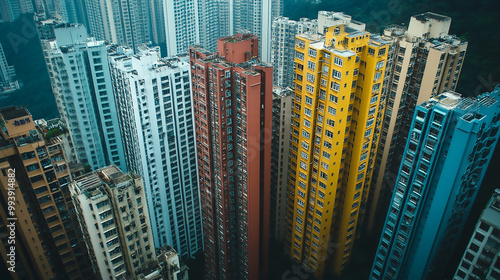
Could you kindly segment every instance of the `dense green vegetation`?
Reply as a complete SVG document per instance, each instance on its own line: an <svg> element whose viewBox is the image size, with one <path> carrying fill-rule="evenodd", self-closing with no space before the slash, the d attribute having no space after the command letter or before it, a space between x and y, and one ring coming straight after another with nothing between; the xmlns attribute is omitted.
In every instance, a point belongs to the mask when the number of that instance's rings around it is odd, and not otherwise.
<svg viewBox="0 0 500 280"><path fill-rule="evenodd" d="M39 40L36 30L32 15L27 14L23 16L15 22L0 23L0 42L2 45L9 65L14 65L16 70L17 76L24 84L23 88L6 96L0 96L0 107L11 105L23 105L27 107L35 119L41 118L50 119L58 117L58 114L54 96L51 89L50 82Z"/></svg>
<svg viewBox="0 0 500 280"><path fill-rule="evenodd" d="M348 1L340 0L325 0L321 1L305 0L285 0L285 15L296 20L302 17L317 18L317 11L323 10L328 11L342 11L350 15L356 20L366 23L368 31L380 33L385 26L392 24L407 25L412 15L430 11L452 17L452 21L450 33L468 41L469 45L458 86L456 91L466 96L473 96L493 89L496 84L500 83L500 54L497 50L500 43L500 0L480 0L476 1L464 0L442 0L438 1L432 0L412 0L408 1L396 0L352 0Z"/></svg>

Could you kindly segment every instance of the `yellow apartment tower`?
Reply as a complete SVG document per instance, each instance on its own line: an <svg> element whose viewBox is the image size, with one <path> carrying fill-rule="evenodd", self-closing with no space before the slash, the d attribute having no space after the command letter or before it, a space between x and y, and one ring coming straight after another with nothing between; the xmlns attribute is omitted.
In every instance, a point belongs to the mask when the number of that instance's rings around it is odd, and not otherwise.
<svg viewBox="0 0 500 280"><path fill-rule="evenodd" d="M373 169L383 113L383 100L382 87L389 44L376 36L364 31L364 24L353 22L329 27L325 35L309 34L296 35L295 56L295 89L292 131L290 177L287 217L286 250L295 262L300 262L307 271L313 272L316 278L321 279L326 265L333 273L338 275L349 261L356 233L361 227Z"/></svg>

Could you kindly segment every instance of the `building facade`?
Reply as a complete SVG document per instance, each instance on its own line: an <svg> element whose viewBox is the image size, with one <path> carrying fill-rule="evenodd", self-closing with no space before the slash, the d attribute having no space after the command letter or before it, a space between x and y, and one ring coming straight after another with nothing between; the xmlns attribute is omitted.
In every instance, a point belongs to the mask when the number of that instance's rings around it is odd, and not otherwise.
<svg viewBox="0 0 500 280"><path fill-rule="evenodd" d="M87 38L86 28L81 25L65 24L55 20L37 21L39 33L56 102L60 116L65 120L70 133L78 162L90 165L93 169L103 167L111 163L115 164L123 170L127 170L121 137L119 129L117 112L114 99L106 47L104 41L96 41L92 38Z"/></svg>
<svg viewBox="0 0 500 280"><path fill-rule="evenodd" d="M376 153L381 121L379 117L384 109L381 103L381 92L387 56L388 44L376 36L364 31L349 27L349 24L342 23L327 28L325 36L304 33L296 36L295 47L295 90L291 150L289 193L289 202L287 212L286 250L293 261L300 262L305 269L314 273L317 278L322 278L325 267L329 267L332 273L339 274L349 261L355 238L363 218Z"/></svg>
<svg viewBox="0 0 500 280"><path fill-rule="evenodd" d="M477 99L462 98L456 93L446 92L417 106L415 112L397 181L369 279L440 279L460 234L467 218L499 137L498 131L500 124L500 88L497 87L494 92L481 95Z"/></svg>
<svg viewBox="0 0 500 280"><path fill-rule="evenodd" d="M60 139L56 137L46 140L41 132L37 128L30 113L25 108L11 107L0 109L0 166L1 208L0 213L2 232L10 235L13 239L2 238L1 252L7 267L12 267L15 273L9 273L13 279L46 279L53 278L76 279L93 278L85 246L82 242L79 226L75 219L75 210L68 188L71 178ZM15 262L9 264L13 253Z"/></svg>
<svg viewBox="0 0 500 280"><path fill-rule="evenodd" d="M29 13L33 13L34 9L32 1L28 0L0 0L0 17L1 21L12 22L19 18L22 14Z"/></svg>
<svg viewBox="0 0 500 280"><path fill-rule="evenodd" d="M203 218L203 229L205 237L205 267L207 279L267 279L270 197L271 163L272 113L272 67L258 62L258 38L250 34L237 35L218 39L218 53L212 53L200 47L190 47L190 58L196 126L197 154Z"/></svg>
<svg viewBox="0 0 500 280"><path fill-rule="evenodd" d="M367 229L371 232L377 211L380 192L389 194L398 173L415 107L430 98L446 91L454 91L457 85L468 43L448 33L451 23L451 18L433 13L425 13L411 17L408 28L397 26L387 27L384 31L384 39L392 43L390 62L391 68L384 92L387 96L386 109L382 131L379 153L377 157L377 171L373 178L370 196L370 214L367 220Z"/></svg>
<svg viewBox="0 0 500 280"><path fill-rule="evenodd" d="M84 239L87 245L91 260L97 275L104 279L118 279L124 277L134 277L150 267L156 265L156 258L146 200L142 179L136 175L125 174L115 166L107 166L98 171L78 177L71 183L70 190L77 209L78 220L84 233Z"/></svg>
<svg viewBox="0 0 500 280"><path fill-rule="evenodd" d="M133 0L116 1L110 0L85 0L86 11L88 20L88 28L90 31L90 35L98 40L106 40L112 43L123 45L136 49L139 45L147 43L151 40L150 35L151 24L150 21L150 6L149 1Z"/></svg>
<svg viewBox="0 0 500 280"><path fill-rule="evenodd" d="M291 125L293 102L293 90L290 88L285 89L277 87L273 87L273 104L272 111L273 115L272 130L271 175L271 202L270 223L271 237L279 241L284 241L286 225L287 193L289 176L288 177L290 153L290 143Z"/></svg>
<svg viewBox="0 0 500 280"><path fill-rule="evenodd" d="M316 32L317 28L317 20L310 20L306 18L301 18L300 21L293 21L286 17L278 17L273 19L272 26L272 36L271 61L274 70L273 83L276 86L285 88L293 86L294 70L294 64L293 60L295 52L295 35L307 32Z"/></svg>
<svg viewBox="0 0 500 280"><path fill-rule="evenodd" d="M161 59L159 48L144 48L133 54L132 50L114 46L109 49L109 54L121 131L123 138L127 165L131 171L143 177L149 212L153 226L152 230L156 248L170 245L182 256L192 257L195 253L203 248L203 244L200 205L200 199L197 176L195 135L193 105L188 59L178 57Z"/></svg>
<svg viewBox="0 0 500 280"><path fill-rule="evenodd" d="M282 87L289 87L293 86L294 72L295 36L302 33L325 34L328 27L345 24L352 28L360 30L364 30L365 24L352 20L351 16L345 14L341 12L319 11L317 19L312 19L302 18L298 21L293 21L286 17L281 17L273 18L272 27L272 37L271 62L274 68L274 85Z"/></svg>
<svg viewBox="0 0 500 280"><path fill-rule="evenodd" d="M486 280L500 279L500 193L500 189L496 189L492 197L483 211L476 225L475 230L471 238L457 270L454 276L453 280L472 279L488 279Z"/></svg>
<svg viewBox="0 0 500 280"><path fill-rule="evenodd" d="M8 64L2 45L0 43L0 94L14 91L20 88L22 84L17 80L15 79L16 75L14 66Z"/></svg>

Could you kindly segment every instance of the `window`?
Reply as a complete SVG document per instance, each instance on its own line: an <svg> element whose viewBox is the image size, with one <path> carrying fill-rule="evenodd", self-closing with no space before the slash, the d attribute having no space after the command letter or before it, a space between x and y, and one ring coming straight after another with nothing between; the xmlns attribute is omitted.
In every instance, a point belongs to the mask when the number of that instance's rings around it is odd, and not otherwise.
<svg viewBox="0 0 500 280"><path fill-rule="evenodd" d="M342 74L341 73L341 72L334 69L332 71L332 77L337 79L341 79Z"/></svg>
<svg viewBox="0 0 500 280"><path fill-rule="evenodd" d="M295 57L301 60L304 60L304 54L300 52L296 51L295 53Z"/></svg>
<svg viewBox="0 0 500 280"><path fill-rule="evenodd" d="M306 95L305 100L306 104L311 105L312 105L312 101L313 101L311 97L307 96Z"/></svg>
<svg viewBox="0 0 500 280"><path fill-rule="evenodd" d="M324 147L329 148L327 149L331 149L332 145L331 143L325 140L324 143Z"/></svg>
<svg viewBox="0 0 500 280"><path fill-rule="evenodd" d="M336 109L330 106L328 108L328 112L333 115L335 116L336 114Z"/></svg>
<svg viewBox="0 0 500 280"><path fill-rule="evenodd" d="M366 160L368 152L367 150L365 153L364 151L363 155L362 153L360 157L360 162Z"/></svg>
<svg viewBox="0 0 500 280"><path fill-rule="evenodd" d="M305 193L299 189L298 191L298 195L303 198L305 197Z"/></svg>
<svg viewBox="0 0 500 280"><path fill-rule="evenodd" d="M304 183L304 182L299 180L299 186L305 189L306 187L306 183ZM302 212L301 216L303 214Z"/></svg>
<svg viewBox="0 0 500 280"><path fill-rule="evenodd" d="M340 84L333 82L331 82L330 88L333 90L338 92L340 89Z"/></svg>
<svg viewBox="0 0 500 280"><path fill-rule="evenodd" d="M376 70L380 70L383 66L384 68L384 61L379 61L381 62L377 62L376 66Z"/></svg>
<svg viewBox="0 0 500 280"><path fill-rule="evenodd" d="M335 121L330 119L327 120L327 125L331 126L333 129L335 122Z"/></svg>
<svg viewBox="0 0 500 280"><path fill-rule="evenodd" d="M342 66L343 64L343 60L341 58L335 57L334 59L334 63L335 65Z"/></svg>
<svg viewBox="0 0 500 280"><path fill-rule="evenodd" d="M371 107L369 110L368 116L369 115L370 116L374 115L375 111L376 111L376 107L374 106L375 107Z"/></svg>
<svg viewBox="0 0 500 280"><path fill-rule="evenodd" d="M367 124L366 127L368 127L372 126L374 122L374 118L373 117L367 120Z"/></svg>
<svg viewBox="0 0 500 280"><path fill-rule="evenodd" d="M366 166L366 165L365 161L364 163L360 164L358 168L358 172L360 172L364 170Z"/></svg>
<svg viewBox="0 0 500 280"><path fill-rule="evenodd" d="M315 76L313 74L309 73L307 73L307 81L310 81L308 82L314 83L315 81Z"/></svg>
<svg viewBox="0 0 500 280"><path fill-rule="evenodd" d="M371 128L369 129L365 132L365 136L363 137L367 137L371 136L372 132L372 129Z"/></svg>
<svg viewBox="0 0 500 280"><path fill-rule="evenodd" d="M330 159L330 154L328 152L324 151L323 152L322 154L324 158L329 159Z"/></svg>
<svg viewBox="0 0 500 280"><path fill-rule="evenodd" d="M303 129L302 134L303 136L308 139L310 138L310 133L304 130Z"/></svg>
<svg viewBox="0 0 500 280"><path fill-rule="evenodd" d="M338 101L338 97L332 94L329 95L329 100L335 103L336 105Z"/></svg>
<svg viewBox="0 0 500 280"><path fill-rule="evenodd" d="M309 123L311 122L306 119L305 118L303 123L305 127L310 128L311 123Z"/></svg>
<svg viewBox="0 0 500 280"><path fill-rule="evenodd" d="M307 116L311 117L312 113L311 109L305 108L304 109L304 114Z"/></svg>
<svg viewBox="0 0 500 280"><path fill-rule="evenodd" d="M305 150L309 150L309 144L304 141L302 141L301 144L302 148L307 149Z"/></svg>
<svg viewBox="0 0 500 280"><path fill-rule="evenodd" d="M322 161L321 163L321 167L327 170L328 170L329 166L329 165Z"/></svg>
<svg viewBox="0 0 500 280"><path fill-rule="evenodd" d="M312 61L308 61L308 68L312 70L315 70L316 66L317 65L313 62Z"/></svg>
<svg viewBox="0 0 500 280"><path fill-rule="evenodd" d="M309 92L314 93L314 87L310 85L307 84L306 86L306 90Z"/></svg>
<svg viewBox="0 0 500 280"><path fill-rule="evenodd" d="M317 55L317 50L310 48L309 49L309 55L312 57L316 57Z"/></svg>
<svg viewBox="0 0 500 280"><path fill-rule="evenodd" d="M300 163L300 167L305 170L307 171L307 164L305 162L301 161Z"/></svg>
<svg viewBox="0 0 500 280"><path fill-rule="evenodd" d="M380 89L380 83L378 83L374 85L373 88L372 92L374 93Z"/></svg>
<svg viewBox="0 0 500 280"><path fill-rule="evenodd" d="M329 131L330 130L325 130L325 136L330 137L328 138L333 138L333 132Z"/></svg>
<svg viewBox="0 0 500 280"><path fill-rule="evenodd" d="M378 95L371 97L370 103L371 105L377 102L378 98Z"/></svg>
<svg viewBox="0 0 500 280"><path fill-rule="evenodd" d="M306 152L302 151L301 153L301 157L307 160L308 158L308 154Z"/></svg>

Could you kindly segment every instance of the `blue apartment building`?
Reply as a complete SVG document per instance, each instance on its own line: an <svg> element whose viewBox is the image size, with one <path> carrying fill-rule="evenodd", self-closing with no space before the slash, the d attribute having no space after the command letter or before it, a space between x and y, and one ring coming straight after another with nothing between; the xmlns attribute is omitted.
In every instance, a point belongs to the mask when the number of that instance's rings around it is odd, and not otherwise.
<svg viewBox="0 0 500 280"><path fill-rule="evenodd" d="M446 92L417 106L414 116L392 198L370 276L370 279L440 279L448 260L461 233L499 138L500 114L500 86L493 91L474 98L462 98L458 93Z"/></svg>

